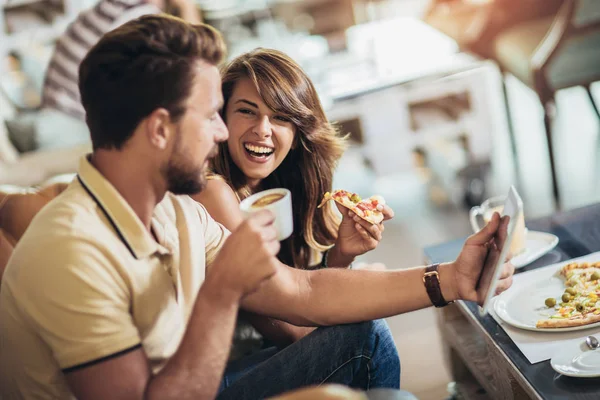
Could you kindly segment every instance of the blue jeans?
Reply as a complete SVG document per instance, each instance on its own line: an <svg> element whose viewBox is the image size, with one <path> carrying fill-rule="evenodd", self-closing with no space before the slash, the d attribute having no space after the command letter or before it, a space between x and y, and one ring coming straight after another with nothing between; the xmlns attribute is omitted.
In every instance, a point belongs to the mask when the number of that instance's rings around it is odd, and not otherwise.
<svg viewBox="0 0 600 400"><path fill-rule="evenodd" d="M219 393L218 399L261 399L302 387L327 383L337 383L364 390L375 388L399 388L400 378L400 360L388 326L383 320L362 323L319 328L297 342L281 350L273 347L262 350L252 355L229 363L226 369Z"/></svg>

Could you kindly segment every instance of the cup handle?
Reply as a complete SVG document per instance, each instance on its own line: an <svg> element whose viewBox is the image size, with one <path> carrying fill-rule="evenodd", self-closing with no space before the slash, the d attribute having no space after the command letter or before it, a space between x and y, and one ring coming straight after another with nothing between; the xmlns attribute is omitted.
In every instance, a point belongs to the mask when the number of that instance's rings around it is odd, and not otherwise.
<svg viewBox="0 0 600 400"><path fill-rule="evenodd" d="M475 233L479 231L481 228L478 223L477 218L478 216L483 214L483 211L481 207L477 206L470 209L470 221L472 228Z"/></svg>

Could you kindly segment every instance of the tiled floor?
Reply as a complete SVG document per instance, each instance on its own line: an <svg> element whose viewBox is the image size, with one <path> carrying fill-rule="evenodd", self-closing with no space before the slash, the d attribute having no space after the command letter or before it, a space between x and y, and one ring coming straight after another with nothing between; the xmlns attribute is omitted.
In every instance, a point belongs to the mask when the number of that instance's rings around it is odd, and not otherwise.
<svg viewBox="0 0 600 400"><path fill-rule="evenodd" d="M364 256L363 261L380 261L394 269L423 264L422 247L470 234L468 211L451 205L440 206L431 201L427 182L416 172L393 176L377 177L365 167L357 149L352 149L343 157L334 185L365 194L376 193L383 195L396 212L396 217L386 225L384 239L376 250ZM600 125L592 111L582 90L576 88L563 91L557 96L559 111L556 130L556 148L562 191L565 195L565 208L572 208L600 200L596 165ZM438 400L447 397L446 387L450 379L442 359L440 338L435 323L435 310L428 309L390 318L388 320L401 355L403 388L413 392L422 400ZM508 80L517 141L522 184L520 188L528 218L552 213L549 173L540 107L534 94L514 79ZM511 157L508 137L498 138L494 156L497 180L505 179L510 170ZM596 94L600 99L600 87L594 87Z"/></svg>

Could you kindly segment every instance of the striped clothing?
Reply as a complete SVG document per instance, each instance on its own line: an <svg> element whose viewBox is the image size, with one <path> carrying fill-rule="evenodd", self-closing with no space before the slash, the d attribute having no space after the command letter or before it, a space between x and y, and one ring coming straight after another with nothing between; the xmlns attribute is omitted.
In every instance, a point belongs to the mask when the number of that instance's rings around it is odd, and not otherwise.
<svg viewBox="0 0 600 400"><path fill-rule="evenodd" d="M82 12L61 37L57 40L55 49L47 70L44 85L42 103L43 107L56 109L83 121L85 120L85 112L81 103L78 85L78 70L81 62L87 53L99 40L104 34L129 21L143 15L161 13L160 9L144 0L102 0L92 8Z"/></svg>

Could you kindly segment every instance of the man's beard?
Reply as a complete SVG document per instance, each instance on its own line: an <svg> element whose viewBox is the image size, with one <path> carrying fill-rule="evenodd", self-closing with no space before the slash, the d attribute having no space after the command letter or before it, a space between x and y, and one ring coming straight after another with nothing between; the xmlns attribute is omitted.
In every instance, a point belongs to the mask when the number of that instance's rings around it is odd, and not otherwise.
<svg viewBox="0 0 600 400"><path fill-rule="evenodd" d="M185 160L180 154L177 158L173 157L171 158L165 168L165 175L167 183L167 190L177 195L193 195L202 191L205 187L207 182L206 173L202 168L196 168L190 169L186 168L183 162Z"/></svg>
<svg viewBox="0 0 600 400"><path fill-rule="evenodd" d="M199 167L194 166L193 162L188 162L195 157L188 157L186 152L183 148L181 140L181 132L177 132L176 141L173 153L167 163L163 168L163 173L167 183L167 190L176 195L193 195L202 191L205 187L207 182L206 173L204 170L204 163Z"/></svg>

